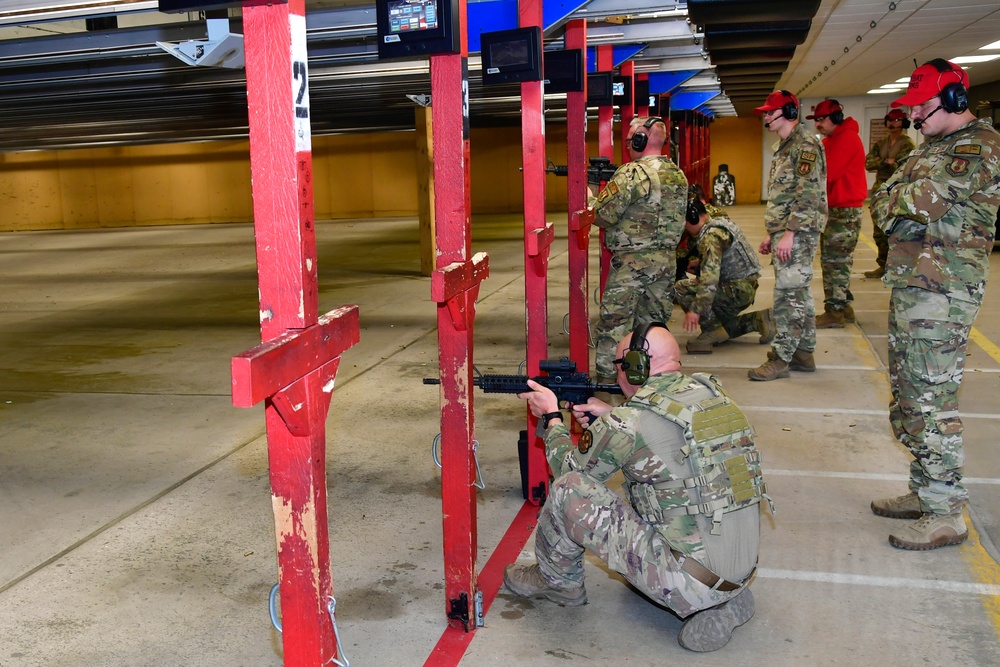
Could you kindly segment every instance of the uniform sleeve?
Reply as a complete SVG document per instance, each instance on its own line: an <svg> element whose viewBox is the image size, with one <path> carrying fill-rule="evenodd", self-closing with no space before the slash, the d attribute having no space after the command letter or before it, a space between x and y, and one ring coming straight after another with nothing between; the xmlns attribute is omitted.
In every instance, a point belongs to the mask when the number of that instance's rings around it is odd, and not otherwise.
<svg viewBox="0 0 1000 667"><path fill-rule="evenodd" d="M866 156L866 171L875 173L882 164L880 147L882 142L876 142Z"/></svg>
<svg viewBox="0 0 1000 667"><path fill-rule="evenodd" d="M633 162L620 167L596 198L594 205L595 217L595 224L602 228L612 227L619 223L626 209L633 203L647 196L650 189L649 176L637 163Z"/></svg>
<svg viewBox="0 0 1000 667"><path fill-rule="evenodd" d="M698 241L698 250L700 258L700 270L695 295L690 309L702 317L707 316L710 312L719 287L721 271L722 256L728 241L728 234L721 229L708 229Z"/></svg>
<svg viewBox="0 0 1000 667"><path fill-rule="evenodd" d="M995 174L989 165L985 154L973 155L968 153L956 154L953 147L947 154L938 157L939 164L924 176L907 183L901 183L900 177L904 170L898 170L885 185L884 201L879 202L885 213L883 224L891 225L894 218L903 218L926 224L939 220L957 203L967 200L970 194L987 189L993 185ZM976 146L981 150L986 147Z"/></svg>
<svg viewBox="0 0 1000 667"><path fill-rule="evenodd" d="M584 471L599 481L605 481L621 468L634 449L636 440L634 424L635 412L632 408L619 407L595 421L580 437L578 445L574 446L568 429L565 424L553 424L545 435L546 454L551 470L556 477L572 471Z"/></svg>

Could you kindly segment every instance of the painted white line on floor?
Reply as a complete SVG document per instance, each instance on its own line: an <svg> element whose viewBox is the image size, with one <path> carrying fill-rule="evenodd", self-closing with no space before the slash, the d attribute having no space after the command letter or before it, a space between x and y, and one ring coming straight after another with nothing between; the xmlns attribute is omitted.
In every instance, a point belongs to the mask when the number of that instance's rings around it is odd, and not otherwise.
<svg viewBox="0 0 1000 667"><path fill-rule="evenodd" d="M996 585L953 581L913 579L907 578L859 575L824 572L798 571L784 569L758 568L757 576L762 578L840 584L907 589L918 589L975 595L1000 596L1000 586Z"/></svg>
<svg viewBox="0 0 1000 667"><path fill-rule="evenodd" d="M888 417L888 410L873 410L834 408L785 407L779 406L750 406L744 405L740 408L745 411L816 414L840 414ZM959 416L963 419L982 419L995 420L1000 419L1000 414L992 413L967 413L961 412Z"/></svg>
<svg viewBox="0 0 1000 667"><path fill-rule="evenodd" d="M773 469L764 467L767 475L810 477L851 479L882 481L908 481L909 477L905 474L834 471L820 471ZM969 484L1000 485L1000 479L992 478L962 477L962 483Z"/></svg>

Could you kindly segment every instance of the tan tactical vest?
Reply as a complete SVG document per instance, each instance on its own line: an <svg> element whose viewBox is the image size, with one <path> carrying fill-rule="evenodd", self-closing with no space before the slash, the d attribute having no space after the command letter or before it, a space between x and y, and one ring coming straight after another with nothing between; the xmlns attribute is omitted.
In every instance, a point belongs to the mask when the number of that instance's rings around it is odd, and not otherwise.
<svg viewBox="0 0 1000 667"><path fill-rule="evenodd" d="M755 446L753 429L742 412L724 392L716 379L708 374L696 373L692 377L711 391L712 397L695 402L685 401L684 391L667 396L643 387L630 399L630 403L639 403L683 429L685 444L675 452L654 452L666 461L689 466L690 476L682 479L651 483L626 481L625 490L633 506L643 519L653 524L663 524L671 517L687 515L711 518L711 534L720 535L723 517L727 513L756 504L767 496L760 465L760 456Z"/></svg>

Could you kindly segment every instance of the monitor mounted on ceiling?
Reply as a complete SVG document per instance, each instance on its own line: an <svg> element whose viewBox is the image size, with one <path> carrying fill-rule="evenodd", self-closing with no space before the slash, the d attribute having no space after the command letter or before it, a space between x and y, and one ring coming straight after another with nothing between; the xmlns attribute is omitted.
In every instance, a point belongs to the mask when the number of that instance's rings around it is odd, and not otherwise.
<svg viewBox="0 0 1000 667"><path fill-rule="evenodd" d="M587 106L612 106L614 102L613 91L613 74L610 72L592 72L587 74Z"/></svg>
<svg viewBox="0 0 1000 667"><path fill-rule="evenodd" d="M557 93L580 92L584 91L584 61L582 49L564 49L558 50L545 51L543 55L544 69L545 93Z"/></svg>
<svg viewBox="0 0 1000 667"><path fill-rule="evenodd" d="M482 69L482 80L484 85L542 80L543 70L541 27L531 26L508 30L480 33Z"/></svg>
<svg viewBox="0 0 1000 667"><path fill-rule="evenodd" d="M378 53L380 59L395 58L414 58L445 53L459 53L461 48L460 37L457 30L458 20L458 0L376 0L376 14Z"/></svg>

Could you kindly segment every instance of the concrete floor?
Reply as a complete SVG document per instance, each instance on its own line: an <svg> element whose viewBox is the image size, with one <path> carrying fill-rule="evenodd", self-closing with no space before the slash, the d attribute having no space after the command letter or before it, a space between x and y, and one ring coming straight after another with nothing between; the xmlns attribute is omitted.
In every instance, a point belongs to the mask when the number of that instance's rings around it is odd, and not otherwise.
<svg viewBox="0 0 1000 667"><path fill-rule="evenodd" d="M253 229L248 224L0 235L0 313L0 666L261 666L282 664L280 637L268 620L268 592L277 577L262 410L231 407L229 359L259 342ZM755 422L777 513L764 519L755 616L722 651L704 655L689 653L675 643L680 621L640 597L592 559L587 564L590 604L577 609L520 601L501 591L461 661L462 665L664 664L723 665L1000 665L1000 572L993 545L1000 535L1000 457L994 445L1000 365L1000 297L994 284L976 326L962 398L973 531L966 545L925 553L898 552L885 542L893 521L872 516L870 499L904 492L908 457L892 438L887 422L888 387L885 366L887 289L859 275L874 266L874 249L867 234L859 246L853 288L858 326L819 332L818 373L762 384L747 382L746 370L762 362L766 349L747 339L726 344L710 356L684 357L686 368L716 372ZM430 449L439 428L438 390L420 382L437 371L435 316L428 280L420 276L414 219L320 223L318 229L321 313L350 302L361 305L361 342L343 357L328 421L328 475L332 563L339 634L351 665L423 665L445 628L439 478ZM487 216L473 221L474 250L490 252L491 277L482 285L476 320L476 363L482 372L515 372L524 355L521 221ZM513 396L475 396L478 449L485 488L478 496L480 567L485 563L522 504L516 447L525 409ZM550 357L565 354L566 253L559 239L550 262ZM762 235L762 206L730 209L755 243ZM756 305L770 305L773 278L767 270ZM554 216L560 240L565 238L564 219ZM671 328L685 339L676 313ZM823 301L818 276L813 291Z"/></svg>

